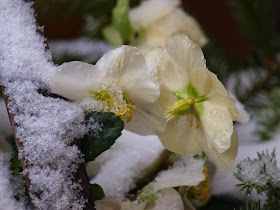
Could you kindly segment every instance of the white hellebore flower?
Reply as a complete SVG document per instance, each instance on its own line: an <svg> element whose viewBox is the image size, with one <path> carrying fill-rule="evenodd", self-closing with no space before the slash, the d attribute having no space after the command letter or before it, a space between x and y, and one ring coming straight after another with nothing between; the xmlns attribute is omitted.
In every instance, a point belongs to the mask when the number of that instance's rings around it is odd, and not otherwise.
<svg viewBox="0 0 280 210"><path fill-rule="evenodd" d="M80 102L85 110L94 111L114 112L118 116L119 116L127 123L132 121L130 127L137 133L145 132L142 125L135 125L135 123L141 123L141 120L137 119L137 112L133 114L137 109L141 110L141 106L143 106L155 102L159 96L159 87L153 79L152 75L149 74L144 56L135 47L123 46L108 52L94 65L89 64L76 61L65 63L57 67L51 75L49 83L52 92L74 101Z"/></svg>
<svg viewBox="0 0 280 210"><path fill-rule="evenodd" d="M221 169L230 169L237 154L238 146L238 137L232 122L237 119L238 115L234 100L226 90L215 74L211 72L206 68L204 56L200 48L194 43L184 34L173 34L168 40L166 44L166 49L158 47L153 49L146 54L146 60L152 62L156 63L158 70L158 76L161 83L161 94L158 102L161 106L164 112L164 117L167 123L165 130L158 135L163 144L168 150L184 155L194 155L204 151Z"/></svg>
<svg viewBox="0 0 280 210"><path fill-rule="evenodd" d="M186 13L183 9L179 8L181 1L179 0L146 0L141 2L141 3L138 7L134 8L130 11L130 19L132 27L141 34L144 32L143 40L140 39L139 43L136 43L136 45L143 53L153 47L164 46L167 40L171 34L177 32L184 33L189 36L192 41L193 41L201 47L202 47L207 43L207 39L204 34L201 28L195 19L191 16Z"/></svg>

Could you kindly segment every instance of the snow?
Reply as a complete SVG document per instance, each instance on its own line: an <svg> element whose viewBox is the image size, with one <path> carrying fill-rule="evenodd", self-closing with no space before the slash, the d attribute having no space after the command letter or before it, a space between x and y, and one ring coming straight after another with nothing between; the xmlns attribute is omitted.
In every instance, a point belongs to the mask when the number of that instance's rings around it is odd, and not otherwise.
<svg viewBox="0 0 280 210"><path fill-rule="evenodd" d="M10 156L11 155L7 154L0 153L0 169L1 167L0 174L0 203L1 209L16 210L24 210L25 208L24 203L20 202L17 201L14 197L13 191L13 187L11 184L10 180L9 180L11 175L9 169L9 162Z"/></svg>
<svg viewBox="0 0 280 210"><path fill-rule="evenodd" d="M83 123L84 117L83 111L77 104L68 102L57 98L47 97L40 93L39 89L44 89L49 90L48 85L48 77L55 67L51 61L51 57L50 52L45 50L45 39L36 31L40 30L36 25L34 14L30 4L22 0L1 0L0 9L0 83L6 87L5 93L9 96L10 101L9 106L10 112L15 115L14 120L17 125L16 134L19 139L23 144L23 148L20 152L20 156L24 155L28 168L23 174L27 174L31 181L30 190L33 204L39 209L82 209L86 200L81 195L81 187L79 183L75 183L72 174L83 160L74 140L84 135L86 128Z"/></svg>
<svg viewBox="0 0 280 210"><path fill-rule="evenodd" d="M126 194L135 186L135 182L144 172L146 167L150 165L164 148L156 136L140 136L129 132L124 130L122 136L117 139L115 144L113 145L111 149L105 152L98 157L95 162L91 163L90 168L100 168L98 173L91 181L91 183L96 183L100 185L103 189L106 196L115 196L121 199L124 199ZM99 167L95 165L100 164Z"/></svg>
<svg viewBox="0 0 280 210"><path fill-rule="evenodd" d="M103 41L93 41L86 38L77 38L79 39L67 40L58 40L48 41L48 45L50 50L52 53L53 57L57 57L57 58L61 57L65 55L69 55L75 57L81 57L83 62L91 63L96 61L101 57L107 52L113 48L105 42Z"/></svg>

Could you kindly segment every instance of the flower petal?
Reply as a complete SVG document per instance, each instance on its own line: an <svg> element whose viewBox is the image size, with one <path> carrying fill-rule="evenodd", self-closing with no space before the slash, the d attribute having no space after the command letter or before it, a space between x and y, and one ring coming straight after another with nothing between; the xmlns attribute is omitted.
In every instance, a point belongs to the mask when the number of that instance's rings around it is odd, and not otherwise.
<svg viewBox="0 0 280 210"><path fill-rule="evenodd" d="M98 86L99 82L103 79L100 72L96 66L81 62L77 61L72 61L74 62L65 63L57 67L51 74L49 84L52 92L59 95L69 99L77 101L81 101L90 96L89 90L93 89L95 85Z"/></svg>
<svg viewBox="0 0 280 210"><path fill-rule="evenodd" d="M156 200L154 205L150 205L145 208L145 210L168 210L173 209L180 210L184 210L184 205L181 197L177 191L172 188L166 188L168 189L163 189L158 192L158 197Z"/></svg>
<svg viewBox="0 0 280 210"><path fill-rule="evenodd" d="M191 70L191 73L189 77L191 79L189 79L192 85L198 92L200 96L206 96L211 90L213 82L209 74L209 71L204 67L196 67Z"/></svg>
<svg viewBox="0 0 280 210"><path fill-rule="evenodd" d="M166 149L179 154L189 156L197 154L203 151L201 149L200 147L197 143L195 139L195 136L199 134L201 132L203 132L202 129L197 129L190 127L186 116L184 116L175 119L168 123L163 133L159 134L158 133L159 138Z"/></svg>
<svg viewBox="0 0 280 210"><path fill-rule="evenodd" d="M147 37L158 37L158 40L154 39L150 41L151 47L164 46L166 42L173 32L174 33L178 32L186 34L191 40L197 44L202 47L206 44L207 40L201 28L197 22L193 17L189 15L180 8L177 8L171 12L163 18L155 22L147 29L146 34Z"/></svg>
<svg viewBox="0 0 280 210"><path fill-rule="evenodd" d="M196 67L205 67L206 65L206 61L205 61L203 53L199 46L192 41L184 34L178 33L174 33L168 40L166 44L166 49L168 53L171 57L173 61L186 71L188 71ZM185 75L180 75L183 76Z"/></svg>
<svg viewBox="0 0 280 210"><path fill-rule="evenodd" d="M131 9L130 14L130 19L132 27L136 30L144 29L148 27L153 23L162 18L168 14L178 6L179 6L180 2L179 0L145 0L147 1L142 1L140 5L138 7Z"/></svg>
<svg viewBox="0 0 280 210"><path fill-rule="evenodd" d="M231 138L233 130L233 124L232 120L231 115L227 107L227 106L218 103L214 103L210 101L206 101L202 103L203 105L203 114L199 116L201 121L202 126L206 137L207 139L208 147L213 149L215 148L219 153L223 153L224 152L230 147L231 143Z"/></svg>
<svg viewBox="0 0 280 210"><path fill-rule="evenodd" d="M173 91L174 91L180 88L183 88L188 80L187 75L187 71L182 71L182 68L181 68L177 66L172 62L172 58L167 53L166 49L159 47L152 49L146 53L145 57L147 62L151 64L155 65L158 70L158 77L162 87L163 86L164 86Z"/></svg>
<svg viewBox="0 0 280 210"><path fill-rule="evenodd" d="M128 46L122 46L107 53L97 62L96 66L104 71L104 77L111 82L119 83L124 89L127 96L129 100L133 101L133 103L141 103L143 104L148 103L152 103L156 101L160 94L158 85L154 79L152 73L149 74L144 56L140 52L137 48Z"/></svg>
<svg viewBox="0 0 280 210"><path fill-rule="evenodd" d="M133 112L133 116L132 121L128 123L125 125L125 129L134 133L144 136L149 135L153 135L156 133L162 133L166 127L166 123L163 117L164 113L164 112L159 104L160 103L152 103L154 104L149 104L141 106L137 105L137 107Z"/></svg>
<svg viewBox="0 0 280 210"><path fill-rule="evenodd" d="M222 153L220 153L214 148L209 148L206 142L201 139L202 138L197 138L197 140L199 144L203 149L207 156L217 164L220 169L225 170L230 170L232 169L232 165L236 157L238 150L238 137L235 127L233 130L233 133L231 137L231 145L229 149Z"/></svg>

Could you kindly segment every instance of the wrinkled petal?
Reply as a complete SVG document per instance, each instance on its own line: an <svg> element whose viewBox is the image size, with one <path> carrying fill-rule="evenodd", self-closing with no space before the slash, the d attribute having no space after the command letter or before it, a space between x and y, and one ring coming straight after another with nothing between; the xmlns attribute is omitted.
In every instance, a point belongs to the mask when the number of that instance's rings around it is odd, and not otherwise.
<svg viewBox="0 0 280 210"><path fill-rule="evenodd" d="M231 139L231 145L229 149L222 153L219 153L218 151L213 148L209 148L207 143L200 138L197 138L198 143L199 143L203 150L209 158L217 164L220 169L225 170L230 170L232 169L232 165L236 157L238 150L238 136L235 128L234 127L233 132Z"/></svg>
<svg viewBox="0 0 280 210"><path fill-rule="evenodd" d="M52 92L59 95L72 100L78 101L78 102L83 100L86 98L90 97L89 91L95 88L103 79L100 72L96 66L81 62L77 61L72 61L74 62L65 63L57 67L52 73L50 77L49 84Z"/></svg>
<svg viewBox="0 0 280 210"><path fill-rule="evenodd" d="M201 149L200 147L197 143L195 139L195 136L199 134L197 133L204 132L200 129L196 129L191 127L189 127L189 123L186 115L175 119L168 123L163 133L159 134L158 133L159 138L166 149L179 154L189 156L197 154L203 151Z"/></svg>
<svg viewBox="0 0 280 210"><path fill-rule="evenodd" d="M134 133L145 136L148 135L153 135L156 133L162 133L166 127L166 123L163 117L164 113L163 109L161 107L158 103L153 103L155 104L149 104L142 106L137 106L137 107L133 112L133 116L132 121L128 123L125 125L125 129Z"/></svg>
<svg viewBox="0 0 280 210"><path fill-rule="evenodd" d="M112 82L118 83L124 88L128 98L135 103L141 103L143 104L148 103L152 103L156 101L160 94L158 85L152 76L153 75L148 75L147 65L144 57L137 48L128 46L122 46L107 53L97 62L96 66L104 71L104 77L108 80Z"/></svg>
<svg viewBox="0 0 280 210"><path fill-rule="evenodd" d="M179 210L184 210L184 205L181 197L177 191L172 188L167 188L169 189L164 189L159 191L158 193L158 197L154 204L149 206L144 209L146 210L172 210L170 209Z"/></svg>
<svg viewBox="0 0 280 210"><path fill-rule="evenodd" d="M162 18L168 14L178 6L179 6L180 2L179 0L145 0L147 1L142 1L140 5L137 7L130 10L130 14L129 14L132 27L136 30L144 29L148 27L153 23Z"/></svg>
<svg viewBox="0 0 280 210"><path fill-rule="evenodd" d="M192 41L185 35L180 33L174 33L167 41L166 45L166 49L173 61L186 71L188 71L192 69L192 68L201 67L205 67L206 65L206 61L205 61L203 53L200 47ZM180 75L183 76L185 75Z"/></svg>
<svg viewBox="0 0 280 210"><path fill-rule="evenodd" d="M174 91L185 86L186 82L188 78L186 77L188 76L187 71L184 70L172 62L172 59L164 48L158 47L159 48L154 48L147 52L145 56L147 62L150 62L157 66L158 71L158 75L161 85L166 87L169 89Z"/></svg>
<svg viewBox="0 0 280 210"><path fill-rule="evenodd" d="M231 117L231 115L227 107L223 105L218 103L214 103L209 101L205 101L204 103L203 101L203 113L200 117L201 123L206 137L207 139L209 149L210 148L216 149L219 153L222 153L226 151L231 145L231 138L233 130L233 123Z"/></svg>

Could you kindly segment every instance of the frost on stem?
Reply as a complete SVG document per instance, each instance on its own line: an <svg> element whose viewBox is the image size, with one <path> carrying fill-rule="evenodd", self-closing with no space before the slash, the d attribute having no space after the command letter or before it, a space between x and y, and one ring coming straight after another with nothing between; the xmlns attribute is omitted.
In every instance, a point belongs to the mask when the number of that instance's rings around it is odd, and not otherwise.
<svg viewBox="0 0 280 210"><path fill-rule="evenodd" d="M5 93L9 98L8 108L16 125L16 136L20 141L22 145L20 152L20 156L25 158L28 168L24 170L24 174L28 176L31 182L30 189L32 201L35 207L39 209L83 209L86 204L86 199L82 194L82 187L74 175L83 159L78 148L75 144L74 140L83 136L86 131L86 127L83 123L84 119L84 114L82 109L75 104L67 102L57 98L45 97L37 91L40 89L48 89L47 83L50 73L55 69L54 65L50 62L51 56L49 52L45 50L44 38L37 33L37 27L33 11L30 4L23 1L13 0L2 0L0 6L0 84L5 87Z"/></svg>

